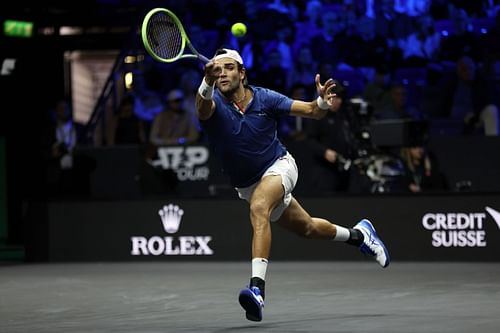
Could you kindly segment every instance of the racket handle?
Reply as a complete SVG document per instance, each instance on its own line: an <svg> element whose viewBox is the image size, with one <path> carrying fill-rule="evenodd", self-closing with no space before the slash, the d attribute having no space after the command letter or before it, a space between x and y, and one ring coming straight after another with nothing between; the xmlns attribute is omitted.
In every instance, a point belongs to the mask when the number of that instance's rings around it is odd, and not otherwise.
<svg viewBox="0 0 500 333"><path fill-rule="evenodd" d="M202 55L203 54L198 54L198 59L205 63L205 64L209 62L209 59Z"/></svg>

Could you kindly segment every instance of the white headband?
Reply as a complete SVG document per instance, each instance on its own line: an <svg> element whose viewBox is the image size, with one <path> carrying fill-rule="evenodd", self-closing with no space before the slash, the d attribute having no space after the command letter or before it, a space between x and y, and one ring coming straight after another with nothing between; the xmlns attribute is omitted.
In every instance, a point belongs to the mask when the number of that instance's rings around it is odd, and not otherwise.
<svg viewBox="0 0 500 333"><path fill-rule="evenodd" d="M218 60L222 58L230 58L234 60L238 63L242 65L243 65L243 61L240 55L237 51L229 49L222 49L226 51L226 53L219 54L213 58L215 59L213 60Z"/></svg>

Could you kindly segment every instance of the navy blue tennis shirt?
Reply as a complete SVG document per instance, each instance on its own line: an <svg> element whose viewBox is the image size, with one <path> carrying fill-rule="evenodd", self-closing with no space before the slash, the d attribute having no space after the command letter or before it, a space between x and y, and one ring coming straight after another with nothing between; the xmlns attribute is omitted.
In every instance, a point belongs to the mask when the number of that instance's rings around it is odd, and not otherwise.
<svg viewBox="0 0 500 333"><path fill-rule="evenodd" d="M208 136L208 141L213 152L221 161L224 174L228 175L232 186L239 187L247 187L258 181L267 169L279 158L287 153L286 149L279 140L277 136L277 122L280 117L289 115L293 100L277 92L265 88L249 86L254 95L252 100L243 114L231 101L226 100L217 88L213 98L216 106L215 111L210 118L200 122Z"/></svg>

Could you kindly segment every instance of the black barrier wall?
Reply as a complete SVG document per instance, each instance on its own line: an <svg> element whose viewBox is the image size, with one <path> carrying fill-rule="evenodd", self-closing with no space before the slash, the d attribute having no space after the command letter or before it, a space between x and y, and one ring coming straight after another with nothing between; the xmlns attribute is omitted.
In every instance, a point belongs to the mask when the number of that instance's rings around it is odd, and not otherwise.
<svg viewBox="0 0 500 333"><path fill-rule="evenodd" d="M203 145L175 146L159 147L151 160L146 159L144 148L136 145L109 147L78 147L75 152L75 160L84 165L77 169L87 171L74 175L78 182L88 178L89 193L79 193L80 197L97 200L107 199L116 200L148 199L153 196L190 198L197 197L217 197L232 198L235 192L229 185L228 178L222 174L220 162L215 159L208 147ZM457 184L463 183L469 184L465 191L500 193L500 154L491 154L500 150L500 137L480 137L434 138L429 144L429 148L435 154L452 193L457 190ZM317 187L317 176L314 171L317 162L307 144L302 141L286 142L287 148L295 157L300 173L299 180L294 192L298 195L318 196L322 194ZM370 191L353 190L352 193L366 193Z"/></svg>
<svg viewBox="0 0 500 333"><path fill-rule="evenodd" d="M51 202L46 208L48 233L37 230L38 244L47 244L46 248L39 245L29 247L28 258L46 258L50 261L139 261L162 260L250 260L251 231L247 204L241 200L208 200L171 200L84 202ZM304 199L300 202L314 216L325 217L338 224L349 226L366 217L370 218L389 249L393 260L438 261L498 261L500 257L500 195L407 196L360 196ZM328 241L302 239L282 229L278 226L273 226L272 260L365 260L355 248L344 244ZM39 222L44 219L40 214L33 214ZM38 239L46 234L48 238L46 243ZM39 255L46 250L47 256Z"/></svg>

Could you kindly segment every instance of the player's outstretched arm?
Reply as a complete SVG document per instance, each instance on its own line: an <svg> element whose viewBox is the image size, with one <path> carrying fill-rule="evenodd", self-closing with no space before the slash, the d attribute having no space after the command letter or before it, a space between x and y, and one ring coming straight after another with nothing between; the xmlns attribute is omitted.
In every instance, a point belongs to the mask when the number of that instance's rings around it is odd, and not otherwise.
<svg viewBox="0 0 500 333"><path fill-rule="evenodd" d="M335 86L333 79L329 79L323 84L321 84L320 79L320 75L316 73L315 81L318 95L317 99L311 102L307 102L296 100L292 103L291 111L291 115L316 119L321 119L327 114L329 105L326 101L331 98L336 95L329 92L331 88Z"/></svg>
<svg viewBox="0 0 500 333"><path fill-rule="evenodd" d="M215 83L222 71L221 66L216 64L212 59L205 66L205 75L199 88L196 97L196 107L197 115L200 120L206 120L211 117L215 109L215 104L213 100L213 96L215 87Z"/></svg>

